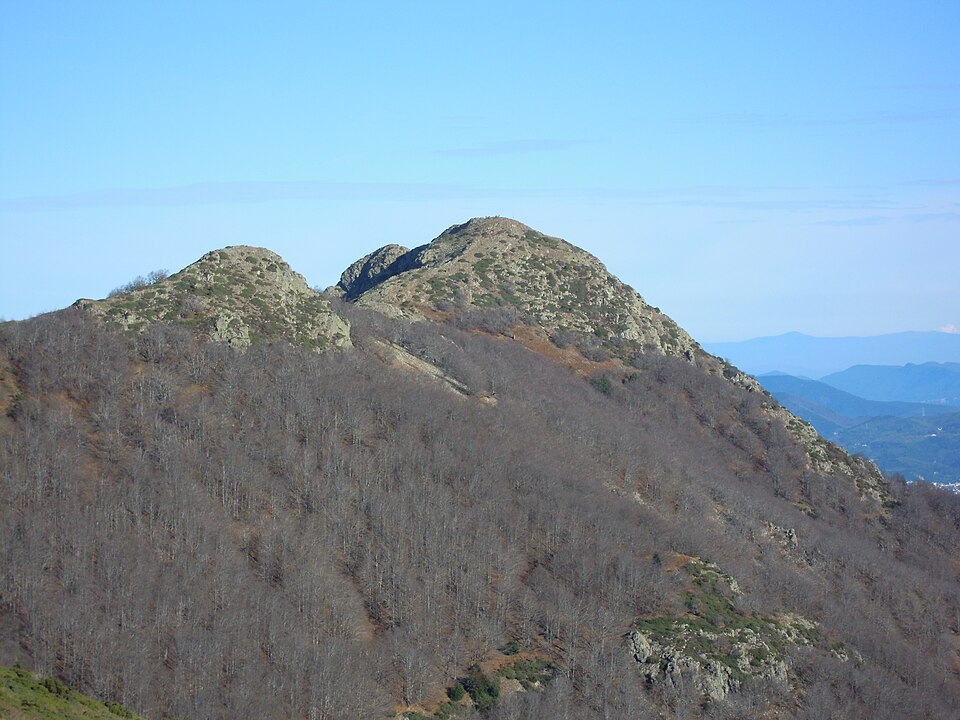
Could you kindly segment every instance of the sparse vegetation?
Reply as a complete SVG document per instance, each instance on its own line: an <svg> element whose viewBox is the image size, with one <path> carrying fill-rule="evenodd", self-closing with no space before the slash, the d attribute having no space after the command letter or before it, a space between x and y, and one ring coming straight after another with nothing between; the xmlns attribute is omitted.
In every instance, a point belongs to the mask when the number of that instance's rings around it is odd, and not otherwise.
<svg viewBox="0 0 960 720"><path fill-rule="evenodd" d="M602 374L591 379L592 386L599 392L605 395L611 395L613 390L613 384L609 376L605 374Z"/></svg>
<svg viewBox="0 0 960 720"><path fill-rule="evenodd" d="M348 329L329 309L327 301L319 294L309 289L302 278L291 273L287 264L271 253L257 249L229 248L210 253L169 280L165 271L158 271L119 288L107 300L99 302L80 301L84 308L123 327L130 334L139 334L155 322L171 322L183 324L208 337L241 349L253 342L285 341L316 349L348 342Z"/></svg>
<svg viewBox="0 0 960 720"><path fill-rule="evenodd" d="M142 276L138 276L129 282L112 290L107 297L114 297L127 294L136 290L142 290L148 287L164 280L168 277L168 271L164 269L150 271L146 277Z"/></svg>
<svg viewBox="0 0 960 720"><path fill-rule="evenodd" d="M471 697L473 704L481 714L486 715L499 696L500 690L499 682L496 676L490 678L478 667L474 667L467 676L461 682L466 692Z"/></svg>

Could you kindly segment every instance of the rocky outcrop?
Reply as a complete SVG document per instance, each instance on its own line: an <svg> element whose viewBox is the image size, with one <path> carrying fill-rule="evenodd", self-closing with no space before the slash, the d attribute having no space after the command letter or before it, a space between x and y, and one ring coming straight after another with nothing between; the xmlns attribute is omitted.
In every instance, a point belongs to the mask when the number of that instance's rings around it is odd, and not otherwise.
<svg viewBox="0 0 960 720"><path fill-rule="evenodd" d="M854 483L862 497L877 501L885 506L891 502L891 495L881 472L875 463L865 458L852 456L839 446L822 438L808 422L793 414L773 398L755 378L743 372L724 359L711 356L705 364L713 364L729 382L751 392L767 396L762 406L764 412L771 420L783 424L805 450L808 467L821 474L838 474L844 476Z"/></svg>
<svg viewBox="0 0 960 720"><path fill-rule="evenodd" d="M680 695L690 684L696 693L712 700L721 700L739 689L747 677L762 679L774 684L783 690L788 688L788 666L782 655L778 654L755 632L746 628L720 633L678 633L675 639L677 644L661 644L640 631L632 631L628 637L630 651L647 683L653 685L660 685L667 695ZM692 641L692 634L696 635L696 643L724 643L729 649L725 654L716 656L687 654L680 648L682 643Z"/></svg>
<svg viewBox="0 0 960 720"><path fill-rule="evenodd" d="M379 340L374 340L369 344L374 354L386 364L418 375L436 383L440 387L462 397L473 397L479 402L486 405L495 405L497 401L487 393L474 393L465 385L445 372L435 365L413 355L395 343L390 343Z"/></svg>
<svg viewBox="0 0 960 720"><path fill-rule="evenodd" d="M118 294L103 300L78 300L74 305L128 332L140 332L152 323L169 323L188 327L204 338L242 350L259 341L283 341L317 350L335 347L345 347L351 344L348 323L333 311L325 298L307 285L306 280L276 254L262 248L243 246L233 246L207 253L195 263L168 278Z"/></svg>
<svg viewBox="0 0 960 720"><path fill-rule="evenodd" d="M734 602L740 591L736 581L713 564L700 558L687 558L680 568L689 578L688 613L680 616L662 616L640 620L626 638L627 649L647 683L658 687L668 696L693 693L712 700L721 700L740 689L748 679L762 680L782 691L789 689L789 667L786 651L789 646L814 644L820 638L815 624L799 616L762 617L745 613L737 609Z"/></svg>
<svg viewBox="0 0 960 720"><path fill-rule="evenodd" d="M352 300L379 283L406 269L404 262L398 262L401 258L408 257L409 249L395 244L390 244L371 253L350 265L342 274L338 283L327 290L330 294Z"/></svg>
<svg viewBox="0 0 960 720"><path fill-rule="evenodd" d="M766 531L769 538L773 540L786 550L796 550L799 544L797 531L793 528L785 528L777 525L771 522L766 522Z"/></svg>
<svg viewBox="0 0 960 720"><path fill-rule="evenodd" d="M861 496L879 502L882 508L887 508L892 501L891 493L881 471L874 462L862 456L852 456L839 446L822 438L808 422L794 415L777 403L766 409L769 415L783 424L805 449L809 466L817 472L826 475L842 475L855 484Z"/></svg>
<svg viewBox="0 0 960 720"><path fill-rule="evenodd" d="M495 217L474 219L450 228L430 243L398 255L402 248L388 245L358 261L345 272L338 287L346 299L392 314L416 319L455 309L510 309L552 337L589 338L610 353L628 359L631 354L654 351L691 360L704 353L690 336L659 310L647 304L639 294L610 274L597 258L563 240L542 234L512 219Z"/></svg>

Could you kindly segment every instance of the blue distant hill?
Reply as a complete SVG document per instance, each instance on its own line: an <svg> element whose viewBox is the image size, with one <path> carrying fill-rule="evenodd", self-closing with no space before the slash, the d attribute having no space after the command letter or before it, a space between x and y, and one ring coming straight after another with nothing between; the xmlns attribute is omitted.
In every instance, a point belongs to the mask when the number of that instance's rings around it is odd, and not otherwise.
<svg viewBox="0 0 960 720"><path fill-rule="evenodd" d="M867 399L881 401L900 401L960 405L960 363L942 363L929 362L921 364L910 364L899 366L856 365L840 372L822 377L822 383Z"/></svg>
<svg viewBox="0 0 960 720"><path fill-rule="evenodd" d="M790 411L810 422L821 435L843 446L850 452L863 454L873 460L886 472L902 474L909 479L922 479L944 483L960 483L960 407L941 404L866 399L819 381L775 373L758 377L765 389ZM906 371L906 373L857 371L849 377L861 381L906 377L924 378L930 382L923 393L903 386L902 393L925 396L932 391L937 398L943 391L943 385L935 385L930 378L951 379L950 372L960 372L960 367L944 369L944 364L931 363L932 368L924 366L907 366L903 368L878 368L884 371ZM928 373L911 373L913 367L927 368ZM881 394L882 387L877 385L875 391Z"/></svg>
<svg viewBox="0 0 960 720"><path fill-rule="evenodd" d="M845 447L849 452L860 452L872 459L886 472L903 474L909 480L920 478L933 482L952 484L960 482L960 411L951 414L934 416L902 418L888 417L877 417L855 426L838 430L831 439Z"/></svg>
<svg viewBox="0 0 960 720"><path fill-rule="evenodd" d="M818 378L847 369L855 365L890 365L901 366L911 363L918 364L930 362L947 363L960 363L960 334L936 332L908 332L866 337L815 337L792 331L783 335L757 338L739 342L707 343L702 346L709 352L725 358L744 371L756 375L779 371L792 375Z"/></svg>
<svg viewBox="0 0 960 720"><path fill-rule="evenodd" d="M839 389L824 382L782 374L770 374L757 378L763 386L791 411L809 420L822 435L839 427L852 425L871 417L909 417L960 412L960 407L900 401L881 401L865 398Z"/></svg>

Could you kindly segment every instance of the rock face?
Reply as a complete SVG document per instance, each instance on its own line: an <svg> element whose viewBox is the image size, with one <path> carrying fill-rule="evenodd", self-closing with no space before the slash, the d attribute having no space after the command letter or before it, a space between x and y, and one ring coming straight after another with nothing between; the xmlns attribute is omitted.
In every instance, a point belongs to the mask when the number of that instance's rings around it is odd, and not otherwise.
<svg viewBox="0 0 960 720"><path fill-rule="evenodd" d="M739 689L745 678L752 677L764 679L783 689L788 687L788 667L783 658L772 653L770 646L755 633L748 629L717 634L705 634L696 638L702 642L717 642L723 639L731 648L729 654L717 658L701 657L686 654L675 644L662 645L638 630L629 634L630 651L647 683L652 685L661 684L668 695L680 695L688 684L699 694L713 700L721 700ZM679 644L692 639L689 635L678 634L674 640Z"/></svg>
<svg viewBox="0 0 960 720"><path fill-rule="evenodd" d="M737 609L735 603L740 591L736 581L713 564L698 558L688 558L680 571L689 577L688 614L642 619L626 638L627 649L648 684L659 685L667 696L691 691L710 700L720 700L737 691L748 678L762 680L782 690L789 688L789 667L786 657L786 647L813 644L820 638L815 624L798 616L762 617L747 614Z"/></svg>
<svg viewBox="0 0 960 720"><path fill-rule="evenodd" d="M328 300L309 287L304 279L276 254L262 248L243 246L231 246L205 254L200 260L168 278L99 301L79 299L74 305L130 332L139 332L151 323L162 322L187 326L203 337L241 350L258 341L282 340L317 350L350 345L349 324L331 310Z"/></svg>
<svg viewBox="0 0 960 720"><path fill-rule="evenodd" d="M371 346L375 354L385 363L391 366L407 370L438 382L439 386L458 395L465 397L470 395L469 389L460 382L446 374L438 367L411 354L398 345L377 340L372 342ZM496 399L484 394L477 398L486 404L496 404Z"/></svg>
<svg viewBox="0 0 960 720"><path fill-rule="evenodd" d="M367 290L386 279L403 271L402 263L396 262L409 253L409 249L395 244L391 244L381 248L353 263L342 274L338 284L329 289L330 293L348 300L352 300Z"/></svg>
<svg viewBox="0 0 960 720"><path fill-rule="evenodd" d="M626 358L632 353L651 351L693 359L696 354L704 354L690 336L659 310L647 304L638 293L608 272L601 262L588 253L560 239L545 235L507 217L479 218L449 228L429 244L407 251L397 245L383 247L350 266L334 290L347 299L389 314L415 318L456 309L511 310L539 326L552 337L589 338L609 352Z"/></svg>

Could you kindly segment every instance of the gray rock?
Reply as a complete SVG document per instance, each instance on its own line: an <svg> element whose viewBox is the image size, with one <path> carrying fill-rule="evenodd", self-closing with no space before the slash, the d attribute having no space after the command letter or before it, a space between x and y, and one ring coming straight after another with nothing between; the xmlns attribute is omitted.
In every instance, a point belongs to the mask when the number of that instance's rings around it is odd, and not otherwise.
<svg viewBox="0 0 960 720"><path fill-rule="evenodd" d="M395 244L389 244L378 249L350 265L342 274L337 285L330 290L333 294L341 296L349 300L354 298L383 281L407 268L407 263L397 262L410 253L409 249Z"/></svg>
<svg viewBox="0 0 960 720"><path fill-rule="evenodd" d="M154 323L182 324L209 340L223 343L242 351L258 340L271 341L280 340L317 349L347 347L351 346L349 326L345 320L333 312L328 301L308 286L304 277L292 270L282 258L267 249L247 246L231 246L207 253L196 262L173 275L120 293L102 300L77 300L75 306L110 324L130 333L138 333Z"/></svg>

